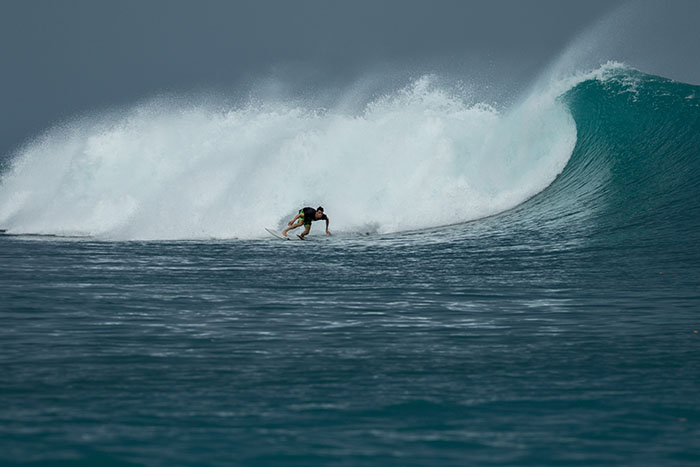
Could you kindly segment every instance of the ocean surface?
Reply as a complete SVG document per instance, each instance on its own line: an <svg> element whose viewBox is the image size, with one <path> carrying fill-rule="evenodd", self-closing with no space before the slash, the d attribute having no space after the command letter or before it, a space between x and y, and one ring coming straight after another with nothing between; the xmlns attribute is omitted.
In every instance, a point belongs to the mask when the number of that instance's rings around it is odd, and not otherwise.
<svg viewBox="0 0 700 467"><path fill-rule="evenodd" d="M55 128L21 148L3 167L0 191L0 303L0 464L5 465L402 465L699 465L700 453L700 89L616 64L540 87L507 110L463 99L427 77L351 111L346 103L331 109L270 101L219 112L207 106L146 102L112 115L86 117ZM312 227L310 241L282 241L266 234L263 227L281 227L302 206L324 204L334 236L326 237L319 222Z"/></svg>

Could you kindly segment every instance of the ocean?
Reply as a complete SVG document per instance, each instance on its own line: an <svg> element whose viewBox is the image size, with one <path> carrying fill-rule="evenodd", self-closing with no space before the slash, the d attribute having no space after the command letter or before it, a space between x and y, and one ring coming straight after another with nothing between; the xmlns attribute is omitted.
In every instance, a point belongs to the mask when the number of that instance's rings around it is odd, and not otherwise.
<svg viewBox="0 0 700 467"><path fill-rule="evenodd" d="M699 465L700 454L700 88L611 63L599 69L534 88L506 110L471 100L425 76L391 93L326 109L301 102L256 101L232 108L152 100L107 114L84 116L51 129L19 149L2 168L0 183L0 314L0 462L4 465L350 465ZM307 242L277 240L263 227L281 228L302 206L321 204L330 218L330 238L316 222Z"/></svg>

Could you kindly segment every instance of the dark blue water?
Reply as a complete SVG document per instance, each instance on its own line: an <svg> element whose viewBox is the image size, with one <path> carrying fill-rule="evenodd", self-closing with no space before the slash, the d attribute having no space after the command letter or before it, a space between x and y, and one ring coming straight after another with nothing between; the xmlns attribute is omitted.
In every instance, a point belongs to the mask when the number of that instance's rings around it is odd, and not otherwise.
<svg viewBox="0 0 700 467"><path fill-rule="evenodd" d="M428 231L384 236L323 238L317 225L309 242L256 241L124 242L0 235L0 462L77 465L693 465L700 463L700 172L700 111L697 88L626 70L625 80L586 81L562 96L577 123L578 142L568 166L549 188L514 210L475 222Z"/></svg>

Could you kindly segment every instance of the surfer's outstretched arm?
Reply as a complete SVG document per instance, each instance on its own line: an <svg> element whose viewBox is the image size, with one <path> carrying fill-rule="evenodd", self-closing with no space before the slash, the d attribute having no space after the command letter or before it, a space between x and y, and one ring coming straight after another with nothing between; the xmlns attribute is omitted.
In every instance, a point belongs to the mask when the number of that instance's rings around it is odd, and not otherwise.
<svg viewBox="0 0 700 467"><path fill-rule="evenodd" d="M331 235L331 232L329 230L329 220L327 216L326 217L325 221L326 223L326 233L327 235Z"/></svg>

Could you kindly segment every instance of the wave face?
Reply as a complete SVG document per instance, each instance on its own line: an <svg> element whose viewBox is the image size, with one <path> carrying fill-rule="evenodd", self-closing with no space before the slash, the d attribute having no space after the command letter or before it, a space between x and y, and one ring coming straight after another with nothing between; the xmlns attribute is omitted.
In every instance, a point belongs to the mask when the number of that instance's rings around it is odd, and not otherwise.
<svg viewBox="0 0 700 467"><path fill-rule="evenodd" d="M515 207L548 186L565 165L576 143L576 129L570 114L554 95L534 94L510 112L499 112L487 105L470 103L438 86L426 76L406 88L372 101L359 113L344 112L341 108L320 110L287 103L265 102L223 112L206 105L176 106L163 101L141 104L121 115L81 120L50 132L21 151L0 185L0 224L11 232L90 236L121 239L255 238L265 234L263 226L280 227L304 205L325 206L335 231L392 232L454 224L490 215Z"/></svg>
<svg viewBox="0 0 700 467"><path fill-rule="evenodd" d="M700 236L700 87L676 82L619 66L608 66L582 81L562 95L576 122L578 137L575 149L564 171L546 190L501 218L500 223L533 225L539 229L548 228L570 239L586 239L585 245L597 244L612 248L623 246L645 248L652 246L687 257L698 257Z"/></svg>
<svg viewBox="0 0 700 467"><path fill-rule="evenodd" d="M14 233L84 235L113 239L259 238L263 226L279 227L302 206L324 204L335 231L395 232L464 222L489 216L502 227L523 225L595 241L643 244L656 241L688 246L698 241L700 185L700 89L610 63L594 72L559 82L543 92L534 92L511 110L502 113L484 104L469 103L424 77L406 88L374 100L358 113L269 101L223 112L206 105L178 106L162 101L141 104L119 115L80 120L47 133L20 151L4 174L0 188L0 225Z"/></svg>

